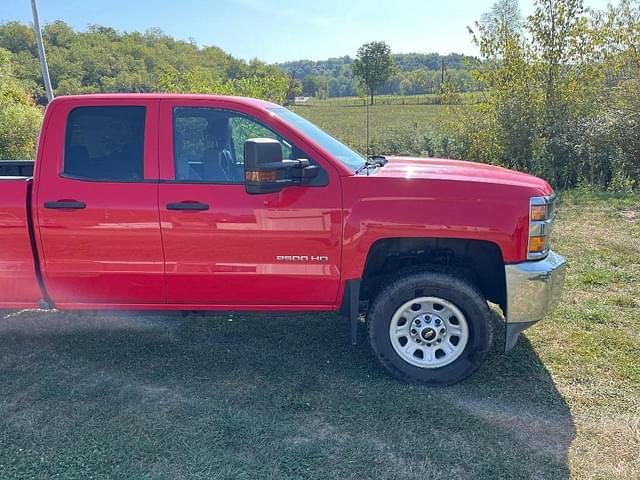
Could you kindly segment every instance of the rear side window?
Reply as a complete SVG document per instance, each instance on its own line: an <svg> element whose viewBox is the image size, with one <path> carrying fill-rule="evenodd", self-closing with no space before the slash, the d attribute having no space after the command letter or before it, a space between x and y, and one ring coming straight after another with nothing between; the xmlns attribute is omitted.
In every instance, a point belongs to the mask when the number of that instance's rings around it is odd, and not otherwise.
<svg viewBox="0 0 640 480"><path fill-rule="evenodd" d="M63 173L67 176L75 178L102 181L136 181L144 179L144 154L145 106L108 106L106 107L80 107L71 111L68 118L65 139L64 164Z"/></svg>

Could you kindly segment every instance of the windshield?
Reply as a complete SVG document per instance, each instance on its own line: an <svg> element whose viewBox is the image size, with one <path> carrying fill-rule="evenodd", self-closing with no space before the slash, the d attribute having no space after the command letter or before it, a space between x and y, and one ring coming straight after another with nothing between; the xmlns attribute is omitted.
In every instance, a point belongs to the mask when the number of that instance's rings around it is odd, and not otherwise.
<svg viewBox="0 0 640 480"><path fill-rule="evenodd" d="M366 162L366 157L354 151L313 124L307 120L291 111L283 108L269 109L278 117L295 127L309 137L324 149L354 172Z"/></svg>

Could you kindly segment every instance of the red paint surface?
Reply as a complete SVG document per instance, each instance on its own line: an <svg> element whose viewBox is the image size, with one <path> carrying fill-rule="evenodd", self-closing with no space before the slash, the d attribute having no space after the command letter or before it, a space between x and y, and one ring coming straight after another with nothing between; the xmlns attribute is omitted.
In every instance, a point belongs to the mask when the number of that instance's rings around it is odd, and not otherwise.
<svg viewBox="0 0 640 480"><path fill-rule="evenodd" d="M261 101L234 97L120 94L59 97L48 107L43 124L34 179L33 207L37 242L45 284L52 300L61 308L142 308L331 310L339 306L345 281L361 277L369 248L379 239L412 237L467 238L493 242L499 247L506 264L526 260L529 197L552 193L548 184L540 179L498 167L450 160L391 158L387 165L368 176L356 175L309 138L268 111L276 105ZM171 117L174 106L196 106L226 108L254 117L304 150L326 171L330 182L325 187L292 187L269 195L247 195L242 185L175 183ZM146 105L145 182L129 183L76 181L61 176L66 117L74 107L94 105ZM30 306L41 296L36 283L27 231L24 180L0 180L0 239L5 247L0 254L0 306ZM84 200L87 209L70 211L44 209L45 201ZM210 204L208 211L168 211L165 204L191 200ZM278 261L277 255L301 255L327 257L321 261L290 262Z"/></svg>
<svg viewBox="0 0 640 480"><path fill-rule="evenodd" d="M68 113L78 106L109 105L142 105L147 107L145 143L145 179L157 178L157 101L147 97L131 97L126 100L104 97L62 97L48 106L36 165L33 209L35 213L43 276L49 295L54 302L111 303L164 303L164 264L157 206L158 183L154 182L145 183L103 182L80 180L60 176L63 169L64 136ZM44 208L45 202L61 200L83 201L87 208L80 210L53 210Z"/></svg>
<svg viewBox="0 0 640 480"><path fill-rule="evenodd" d="M11 308L22 306L33 306L42 295L36 281L32 251L28 233L26 203L27 189L27 181L23 179L0 179L0 307Z"/></svg>
<svg viewBox="0 0 640 480"><path fill-rule="evenodd" d="M160 183L159 188L159 208L166 265L167 302L185 304L282 305L334 305L339 290L342 217L340 179L334 167L314 154L331 178L327 186L286 188L282 192L260 195L248 195L242 185L218 184ZM232 110L257 118L297 144L302 141L291 130L273 123L274 117L252 103L235 102L227 98L206 100L177 98L161 101L160 130L160 170L162 180L175 180L172 131L172 112L175 107L202 106ZM173 211L165 209L167 204L186 201L210 204L209 211ZM327 261L292 262L276 261L279 255L300 255L327 257Z"/></svg>

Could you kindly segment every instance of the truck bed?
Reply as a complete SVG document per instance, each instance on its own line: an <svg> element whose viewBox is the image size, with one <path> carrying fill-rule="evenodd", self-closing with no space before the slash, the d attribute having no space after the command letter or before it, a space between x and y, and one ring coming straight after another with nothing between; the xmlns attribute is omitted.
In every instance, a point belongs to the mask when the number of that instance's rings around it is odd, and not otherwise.
<svg viewBox="0 0 640 480"><path fill-rule="evenodd" d="M0 178L5 177L29 177L33 176L34 164L34 160L0 160Z"/></svg>
<svg viewBox="0 0 640 480"><path fill-rule="evenodd" d="M36 307L41 295L39 286L36 276L31 238L29 232L29 214L27 210L27 199L31 187L29 179L9 176L0 176L0 308L10 308L30 306Z"/></svg>

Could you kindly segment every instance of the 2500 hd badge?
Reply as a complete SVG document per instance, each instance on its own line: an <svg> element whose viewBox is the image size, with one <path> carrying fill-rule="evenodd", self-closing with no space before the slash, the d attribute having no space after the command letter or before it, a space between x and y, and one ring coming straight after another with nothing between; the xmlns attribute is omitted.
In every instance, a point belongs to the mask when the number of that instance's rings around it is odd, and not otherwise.
<svg viewBox="0 0 640 480"><path fill-rule="evenodd" d="M328 256L316 255L277 255L276 259L280 262L328 262L329 260Z"/></svg>

